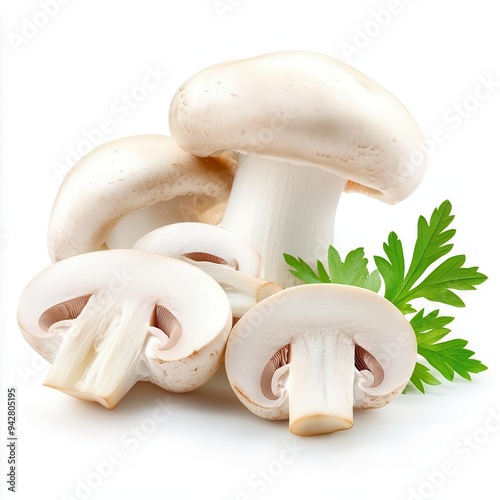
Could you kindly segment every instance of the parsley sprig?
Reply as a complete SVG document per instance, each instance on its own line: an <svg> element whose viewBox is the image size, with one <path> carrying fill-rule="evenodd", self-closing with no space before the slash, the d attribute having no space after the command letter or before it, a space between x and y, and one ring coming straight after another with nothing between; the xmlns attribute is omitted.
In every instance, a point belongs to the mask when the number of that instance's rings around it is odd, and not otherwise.
<svg viewBox="0 0 500 500"><path fill-rule="evenodd" d="M430 371L431 366L447 380L453 381L455 374L471 381L471 373L480 373L488 368L479 361L471 358L476 353L466 348L468 342L461 339L440 341L452 331L447 326L455 319L450 316L440 316L440 310L434 310L426 314L424 309L416 310L411 303L415 300L422 299L456 307L465 307L464 301L453 291L473 290L488 278L478 271L478 267L464 267L466 259L464 255L457 255L445 258L453 248L452 239L456 231L448 227L454 219L451 203L447 200L433 211L428 221L421 215L418 220L417 235L410 264L406 267L403 244L395 232L390 233L387 242L383 244L384 257L374 256L376 270L370 272L363 248L358 248L348 253L343 261L338 251L331 245L328 250L328 272L323 263L317 261L317 272L302 259L285 254L284 259L291 268L290 272L305 283L335 283L356 286L379 292L384 282L384 297L396 305L404 315L413 315L410 320L417 339L418 353L430 366L417 362L410 381L420 392L425 393L425 385L437 385L441 383Z"/></svg>

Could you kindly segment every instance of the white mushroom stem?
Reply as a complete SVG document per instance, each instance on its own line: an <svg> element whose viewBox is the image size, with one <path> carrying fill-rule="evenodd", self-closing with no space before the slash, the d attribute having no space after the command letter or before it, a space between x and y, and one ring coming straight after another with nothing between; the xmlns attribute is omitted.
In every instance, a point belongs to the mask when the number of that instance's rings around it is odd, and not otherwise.
<svg viewBox="0 0 500 500"><path fill-rule="evenodd" d="M349 336L340 334L333 335L329 331L324 334L320 333L294 336L291 342L291 354L290 375L288 388L289 402L289 427L291 432L298 435L305 436L330 433L351 428L353 424L353 396L354 368L354 342Z"/></svg>
<svg viewBox="0 0 500 500"><path fill-rule="evenodd" d="M333 243L334 225L338 201L347 180L316 166L267 157L239 154L238 164L230 197L220 226L232 231L246 239L261 254L263 266L263 278L286 287L298 283L289 272L282 253L287 253L312 263L325 258L329 244Z"/></svg>
<svg viewBox="0 0 500 500"><path fill-rule="evenodd" d="M144 348L145 341L151 328L151 302L130 299L125 300L119 295L97 293L91 296L79 316L74 319L62 339L61 345L43 385L55 388L78 398L96 401L110 410L116 405L138 380L138 368ZM57 330L57 322L52 328Z"/></svg>

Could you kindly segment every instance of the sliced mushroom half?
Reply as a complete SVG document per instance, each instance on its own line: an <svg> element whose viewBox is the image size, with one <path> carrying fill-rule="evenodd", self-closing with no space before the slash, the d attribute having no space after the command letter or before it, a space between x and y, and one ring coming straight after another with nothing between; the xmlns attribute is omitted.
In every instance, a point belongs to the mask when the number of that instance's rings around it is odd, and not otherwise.
<svg viewBox="0 0 500 500"><path fill-rule="evenodd" d="M149 233L140 239L133 248L180 259L189 262L210 275L220 284L225 291L231 304L234 319L239 318L254 305L261 300L281 290L281 286L258 277L261 269L261 258L255 249L245 240L240 236L228 230L214 225L191 222L184 222L165 226Z"/></svg>
<svg viewBox="0 0 500 500"><path fill-rule="evenodd" d="M43 270L25 288L18 305L18 320L21 331L30 345L52 363L44 385L53 387L78 398L96 401L110 409L116 406L123 397L138 380L148 380L170 391L185 392L201 386L213 375L222 361L225 345L231 326L231 308L224 291L211 277L190 264L174 259L136 250L123 249L83 254L60 261Z"/></svg>
<svg viewBox="0 0 500 500"><path fill-rule="evenodd" d="M258 416L269 419L289 419L289 426L292 433L303 436L329 433L350 428L353 424L353 406L365 409L382 407L394 399L408 383L416 362L417 350L415 335L409 323L395 306L380 295L365 289L343 285L317 284L298 286L286 289L260 302L247 312L233 328L228 341L225 359L226 372L233 390L242 403Z"/></svg>

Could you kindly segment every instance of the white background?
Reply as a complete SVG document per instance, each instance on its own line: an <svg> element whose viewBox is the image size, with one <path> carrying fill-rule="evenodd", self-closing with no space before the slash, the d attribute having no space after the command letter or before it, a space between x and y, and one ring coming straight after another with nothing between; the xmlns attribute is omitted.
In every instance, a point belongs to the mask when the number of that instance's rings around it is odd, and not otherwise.
<svg viewBox="0 0 500 500"><path fill-rule="evenodd" d="M18 387L18 499L104 499L125 497L235 500L276 498L280 496L353 499L382 498L386 500L480 498L497 489L500 424L492 420L500 411L498 340L498 274L497 262L500 80L498 12L494 1L419 1L221 0L171 1L135 0L71 0L66 2L1 0L1 218L0 222L1 284L2 422L5 422L7 386ZM46 247L46 229L51 206L61 180L53 166L65 164L70 149L82 148L87 135L97 143L132 134L167 133L170 98L185 79L204 67L218 62L283 49L304 49L320 52L348 62L386 87L410 109L428 139L429 167L424 182L409 199L392 208L358 195L343 195L337 217L337 245L343 252L363 245L369 255L379 254L389 231L394 229L410 247L419 213L427 215L446 198L452 200L455 216L455 253L466 253L468 265L476 265L491 278L475 292L462 293L468 307L447 312L456 316L452 335L470 340L469 346L490 369L472 379L429 389L425 397L413 391L381 410L355 413L355 426L348 432L301 440L290 435L286 422L272 423L251 415L234 397L221 372L206 386L191 394L169 396L168 419L159 423L158 397L165 402L168 393L146 383L138 384L113 412L42 386L48 367L26 344L16 325L16 303L26 283L49 263ZM10 498L6 482L6 428L1 423L1 498ZM144 93L137 89L150 68L160 74L157 87ZM125 105L122 95L134 93L141 99ZM104 123L105 132L94 131Z"/></svg>

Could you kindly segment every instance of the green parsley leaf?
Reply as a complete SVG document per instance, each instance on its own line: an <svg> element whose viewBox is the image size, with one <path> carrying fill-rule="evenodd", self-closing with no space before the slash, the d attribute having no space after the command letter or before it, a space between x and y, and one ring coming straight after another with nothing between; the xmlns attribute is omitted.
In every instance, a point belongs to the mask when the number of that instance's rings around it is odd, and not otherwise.
<svg viewBox="0 0 500 500"><path fill-rule="evenodd" d="M385 287L385 298L394 303L404 286L405 262L402 244L395 232L391 232L388 238L388 242L383 244L384 251L389 260L376 256L374 257L375 263L384 281ZM414 309L408 308L406 312L414 312Z"/></svg>
<svg viewBox="0 0 500 500"><path fill-rule="evenodd" d="M430 301L439 302L457 307L464 307L465 305L461 298L449 289L462 290L476 290L475 285L481 284L487 279L485 275L478 272L478 267L466 268L462 267L465 262L465 256L461 255L457 255L449 258L428 275L419 285L408 291L405 300L412 300L418 298L425 298Z"/></svg>
<svg viewBox="0 0 500 500"><path fill-rule="evenodd" d="M301 280L305 283L311 284L316 283L331 283L328 276L326 282L323 277L318 276L314 271L303 259L299 258L298 259L288 254L284 254L285 262L290 266L295 268L289 272ZM323 269L324 272L324 266Z"/></svg>
<svg viewBox="0 0 500 500"><path fill-rule="evenodd" d="M331 245L328 252L328 264L332 283L351 285L369 289L377 293L381 286L380 273L376 270L371 273L367 269L368 260L365 256L363 248L358 248L352 251L347 254L344 262L342 262L339 252Z"/></svg>
<svg viewBox="0 0 500 500"><path fill-rule="evenodd" d="M452 331L444 327L453 321L454 317L446 316L439 316L439 310L433 311L426 315L422 309L411 319L410 323L416 333L418 352L423 358L449 381L453 381L455 373L459 374L463 379L471 380L470 373L478 373L488 368L479 361L470 357L476 353L464 348L469 343L461 338L439 343L440 340ZM423 392L423 383L428 383L426 377L417 377L417 384L412 380L413 385Z"/></svg>
<svg viewBox="0 0 500 500"><path fill-rule="evenodd" d="M375 292L379 292L381 285L380 273L376 270L370 273L367 266L369 261L365 256L363 248L359 248L350 252L346 256L345 261L342 261L340 254L332 245L328 250L328 264L329 274L321 262L317 261L317 273L303 260L292 256L288 254L284 254L285 261L293 268L290 272L305 283L332 283L350 285L369 289Z"/></svg>
<svg viewBox="0 0 500 500"><path fill-rule="evenodd" d="M469 343L462 339L454 339L445 342L418 347L418 352L448 380L453 381L454 377L454 373L458 373L463 379L471 380L470 373L478 373L486 370L488 368L479 361L474 359L470 359L474 352L464 348Z"/></svg>
<svg viewBox="0 0 500 500"><path fill-rule="evenodd" d="M453 244L446 244L456 233L455 229L446 230L454 219L454 215L451 215L452 205L447 199L439 207L434 210L428 223L423 216L419 216L417 227L417 238L414 249L413 256L404 284L404 289L410 289L418 279L432 264L445 255L450 252L453 247Z"/></svg>
<svg viewBox="0 0 500 500"><path fill-rule="evenodd" d="M425 393L424 383L428 385L439 385L441 382L432 375L428 367L422 364L417 362L411 377L410 381L421 393Z"/></svg>
<svg viewBox="0 0 500 500"><path fill-rule="evenodd" d="M419 345L430 344L436 342L448 334L451 330L444 327L454 320L454 318L450 316L439 316L439 310L432 311L426 316L423 309L413 316L413 318L409 321L416 335L417 341Z"/></svg>
<svg viewBox="0 0 500 500"><path fill-rule="evenodd" d="M405 262L402 244L397 235L393 232L389 235L388 242L383 245L383 249L388 259L378 256L373 257L385 284L385 297L392 302L406 315L415 311L409 301L420 298L424 298L428 300L458 307L464 307L464 302L450 289L459 290L474 290L475 286L483 282L488 278L483 274L479 273L477 267L464 268L465 256L459 255L447 259L416 284L432 264L451 251L453 245L447 243L455 234L455 230L447 229L454 217L451 213L452 207L450 201L446 201L433 211L429 222L422 216L418 219L417 237L409 269L405 273Z"/></svg>

